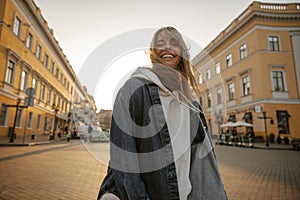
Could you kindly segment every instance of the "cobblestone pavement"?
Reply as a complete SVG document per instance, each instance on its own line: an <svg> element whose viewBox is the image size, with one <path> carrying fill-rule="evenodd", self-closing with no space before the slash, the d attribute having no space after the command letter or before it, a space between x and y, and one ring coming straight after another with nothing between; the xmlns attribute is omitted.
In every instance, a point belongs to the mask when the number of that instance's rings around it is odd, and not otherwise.
<svg viewBox="0 0 300 200"><path fill-rule="evenodd" d="M217 146L215 148L221 174L229 199L270 200L300 200L300 152L288 150L277 150L255 149L240 148L224 146Z"/></svg>
<svg viewBox="0 0 300 200"><path fill-rule="evenodd" d="M57 200L70 199L83 200L96 199L99 187L106 173L106 165L108 161L109 143L91 143L84 145L78 140L72 140L69 142L63 141L54 143L32 146L4 146L0 147L0 200L29 199L53 199ZM242 199L257 200L296 200L300 199L300 152L284 150L251 149L226 146L216 146L215 150L225 188L230 200Z"/></svg>

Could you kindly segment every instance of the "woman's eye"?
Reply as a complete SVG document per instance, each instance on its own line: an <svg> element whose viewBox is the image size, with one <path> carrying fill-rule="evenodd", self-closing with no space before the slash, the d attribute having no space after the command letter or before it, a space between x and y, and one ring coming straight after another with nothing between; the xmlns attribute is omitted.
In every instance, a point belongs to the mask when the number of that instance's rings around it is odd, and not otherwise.
<svg viewBox="0 0 300 200"><path fill-rule="evenodd" d="M170 45L177 47L179 45L177 43L173 43Z"/></svg>

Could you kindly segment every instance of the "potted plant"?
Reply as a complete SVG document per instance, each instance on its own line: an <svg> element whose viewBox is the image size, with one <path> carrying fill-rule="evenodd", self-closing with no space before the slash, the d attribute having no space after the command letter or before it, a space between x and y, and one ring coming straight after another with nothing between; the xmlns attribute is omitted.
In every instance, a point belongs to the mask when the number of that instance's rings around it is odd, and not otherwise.
<svg viewBox="0 0 300 200"><path fill-rule="evenodd" d="M280 143L281 145L282 140L281 136L278 134L277 139L276 139L279 145Z"/></svg>
<svg viewBox="0 0 300 200"><path fill-rule="evenodd" d="M275 134L274 133L270 133L269 138L270 143L274 143L275 139Z"/></svg>

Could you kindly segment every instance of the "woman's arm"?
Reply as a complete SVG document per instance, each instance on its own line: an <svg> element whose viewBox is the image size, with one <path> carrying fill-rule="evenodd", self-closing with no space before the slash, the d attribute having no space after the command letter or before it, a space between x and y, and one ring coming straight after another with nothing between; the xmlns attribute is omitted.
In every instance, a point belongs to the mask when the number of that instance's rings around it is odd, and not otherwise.
<svg viewBox="0 0 300 200"><path fill-rule="evenodd" d="M109 173L112 178L108 179L112 183L116 189L115 193L122 199L149 199L144 183L140 175L138 151L137 153L135 131L136 122L135 118L143 119L145 116L135 116L143 112L136 113L136 106L141 106L142 95L137 92L140 84L137 79L131 79L126 82L117 95L114 105L110 134L110 160Z"/></svg>

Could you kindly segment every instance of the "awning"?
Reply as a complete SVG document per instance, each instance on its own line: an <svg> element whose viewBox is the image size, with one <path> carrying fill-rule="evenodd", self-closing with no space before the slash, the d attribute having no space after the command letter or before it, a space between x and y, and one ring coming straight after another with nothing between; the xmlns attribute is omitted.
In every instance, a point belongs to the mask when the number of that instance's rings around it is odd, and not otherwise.
<svg viewBox="0 0 300 200"><path fill-rule="evenodd" d="M223 128L224 127L234 127L233 123L234 124L235 123L230 121L226 123L219 126Z"/></svg>
<svg viewBox="0 0 300 200"><path fill-rule="evenodd" d="M223 127L221 128L226 127L253 127L253 124L248 123L241 121L237 121L239 122L228 122L224 124L223 124L219 127Z"/></svg>
<svg viewBox="0 0 300 200"><path fill-rule="evenodd" d="M233 122L234 127L253 127L253 124L247 123L242 121L238 121L234 123Z"/></svg>

